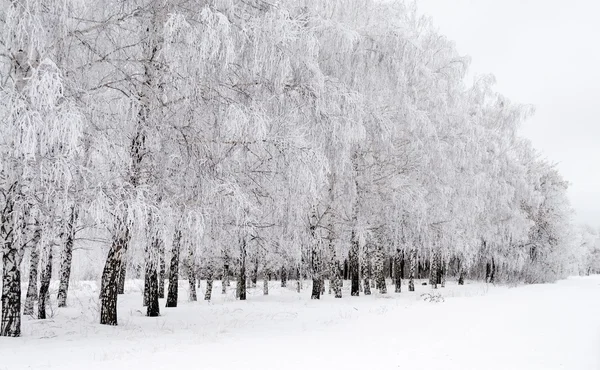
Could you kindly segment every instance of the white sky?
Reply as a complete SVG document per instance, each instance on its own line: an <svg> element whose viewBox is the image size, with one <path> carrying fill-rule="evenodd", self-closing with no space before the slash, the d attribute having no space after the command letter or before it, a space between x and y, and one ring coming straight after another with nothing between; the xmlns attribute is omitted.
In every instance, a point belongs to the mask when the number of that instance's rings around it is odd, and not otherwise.
<svg viewBox="0 0 600 370"><path fill-rule="evenodd" d="M422 12L431 15L437 28L455 42L460 53L468 55L472 58L471 71L477 74L490 73L496 75L498 91L513 101L532 104L536 107L536 114L523 125L521 134L531 139L535 147L552 162L556 162L561 173L571 184L569 195L572 205L576 212L575 220L600 227L600 100L600 0L418 0L419 7Z"/></svg>

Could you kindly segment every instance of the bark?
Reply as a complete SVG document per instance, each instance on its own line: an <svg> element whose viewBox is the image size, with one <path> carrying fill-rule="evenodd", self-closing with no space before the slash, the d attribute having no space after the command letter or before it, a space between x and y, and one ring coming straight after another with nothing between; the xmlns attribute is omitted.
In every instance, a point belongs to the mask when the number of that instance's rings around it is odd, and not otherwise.
<svg viewBox="0 0 600 370"><path fill-rule="evenodd" d="M258 276L258 274L259 260L257 256L254 260L254 263L251 278L251 287L255 288L257 284Z"/></svg>
<svg viewBox="0 0 600 370"><path fill-rule="evenodd" d="M296 268L296 289L297 293L300 293L302 288L302 282L301 269L300 265L297 265Z"/></svg>
<svg viewBox="0 0 600 370"><path fill-rule="evenodd" d="M281 287L287 287L287 271L285 266L282 266L281 271Z"/></svg>
<svg viewBox="0 0 600 370"><path fill-rule="evenodd" d="M357 238L354 231L352 231L352 242L349 254L349 268L351 283L351 296L359 296L359 247Z"/></svg>
<svg viewBox="0 0 600 370"><path fill-rule="evenodd" d="M367 295L371 295L370 279L369 277L365 277L364 280L364 294Z"/></svg>
<svg viewBox="0 0 600 370"><path fill-rule="evenodd" d="M211 300L213 284L213 276L214 274L212 261L208 261L207 272L207 285L205 293L204 300L209 301Z"/></svg>
<svg viewBox="0 0 600 370"><path fill-rule="evenodd" d="M230 282L229 275L230 274L229 269L229 258L227 254L224 254L224 264L223 268L222 285L222 294L226 294L227 287L230 286Z"/></svg>
<svg viewBox="0 0 600 370"><path fill-rule="evenodd" d="M148 300L147 311L146 315L149 317L156 317L160 315L159 299L158 295L159 291L158 286L158 275L156 263L155 261L152 261L148 270L146 271L149 276L148 283L149 284L148 291Z"/></svg>
<svg viewBox="0 0 600 370"><path fill-rule="evenodd" d="M417 252L414 248L410 250L409 255L409 291L415 291L414 278L415 280L415 274L417 266Z"/></svg>
<svg viewBox="0 0 600 370"><path fill-rule="evenodd" d="M363 281L363 291L365 295L371 295L371 289L372 267L372 262L371 257L369 252L366 247L364 253L365 254L364 263L361 265Z"/></svg>
<svg viewBox="0 0 600 370"><path fill-rule="evenodd" d="M240 301L241 300L246 300L246 292L247 294L246 285L246 271L245 262L242 262L240 269L237 286L236 285L237 295Z"/></svg>
<svg viewBox="0 0 600 370"><path fill-rule="evenodd" d="M246 286L246 259L247 255L246 246L246 240L244 239L241 243L240 248L241 246L241 259L239 276L237 285L236 289L239 300L246 300L247 287Z"/></svg>
<svg viewBox="0 0 600 370"><path fill-rule="evenodd" d="M263 282L263 295L268 295L269 293L269 280L267 276L265 276Z"/></svg>
<svg viewBox="0 0 600 370"><path fill-rule="evenodd" d="M117 285L120 271L121 271L122 256L123 248L127 244L130 237L128 228L121 221L118 226L109 251L103 271L101 283L101 289L100 298L101 302L100 323L106 325L111 325L115 326L118 324L117 309L117 305L118 289Z"/></svg>
<svg viewBox="0 0 600 370"><path fill-rule="evenodd" d="M19 337L21 333L21 280L19 264L20 264L20 257L17 249L8 247L3 256L3 274L2 297L2 318L0 332L0 336Z"/></svg>
<svg viewBox="0 0 600 370"><path fill-rule="evenodd" d="M385 256L382 245L380 243L377 248L376 261L376 280L378 289L381 294L387 294L387 288L385 278Z"/></svg>
<svg viewBox="0 0 600 370"><path fill-rule="evenodd" d="M489 281L490 283L494 283L495 281L495 277L496 267L494 258L492 258L490 273Z"/></svg>
<svg viewBox="0 0 600 370"><path fill-rule="evenodd" d="M321 292L322 288L321 283L322 285L321 272L321 263L317 250L313 249L311 255L312 282L311 299L320 299Z"/></svg>
<svg viewBox="0 0 600 370"><path fill-rule="evenodd" d="M145 258L144 285L143 306L149 306L152 300L159 298L159 275L157 269L157 256L154 252L158 251L161 242L156 235L151 242L146 244L144 254ZM156 285L156 298L152 296L153 283Z"/></svg>
<svg viewBox="0 0 600 370"><path fill-rule="evenodd" d="M117 286L117 290L118 294L124 294L125 282L126 278L127 262L127 252L129 240L124 244L121 249L121 254L118 275Z"/></svg>
<svg viewBox="0 0 600 370"><path fill-rule="evenodd" d="M204 299L208 301L210 301L211 300L213 284L213 279L212 275L208 278L207 283L207 285Z"/></svg>
<svg viewBox="0 0 600 370"><path fill-rule="evenodd" d="M404 252L399 249L397 249L394 259L394 275L395 289L395 293L400 293L401 291L401 284L402 274L401 267L403 263L403 253Z"/></svg>
<svg viewBox="0 0 600 370"><path fill-rule="evenodd" d="M438 267L439 269L438 260L438 256L437 252L433 251L432 252L431 258L430 273L430 280L429 282L431 286L435 289L437 289L438 279Z"/></svg>
<svg viewBox="0 0 600 370"><path fill-rule="evenodd" d="M169 270L169 283L166 307L177 307L178 295L178 274L179 260L181 237L181 230L176 230L172 248L171 258Z"/></svg>
<svg viewBox="0 0 600 370"><path fill-rule="evenodd" d="M330 283L332 286L333 284L334 296L336 298L342 298L342 286L341 271L340 262L334 257L334 261L333 259L331 269L332 279Z"/></svg>
<svg viewBox="0 0 600 370"><path fill-rule="evenodd" d="M158 298L165 298L165 283L164 283L166 272L165 249L165 243L161 240L159 240L158 245L159 268L158 277Z"/></svg>
<svg viewBox="0 0 600 370"><path fill-rule="evenodd" d="M196 278L195 258L194 247L191 245L188 246L189 251L188 258L188 269L187 269L189 284L189 301L197 301L196 284L197 276Z"/></svg>
<svg viewBox="0 0 600 370"><path fill-rule="evenodd" d="M78 216L77 208L73 205L71 208L71 214L65 230L66 238L64 246L61 255L61 262L59 278L59 288L57 297L58 303L58 307L67 307L67 298L72 262L72 257L75 234L75 228Z"/></svg>
<svg viewBox="0 0 600 370"><path fill-rule="evenodd" d="M34 315L34 303L38 298L37 283L38 277L39 255L39 240L41 236L41 230L38 226L34 233L34 237L31 250L30 259L30 266L28 287L26 297L23 314L26 315Z"/></svg>
<svg viewBox="0 0 600 370"><path fill-rule="evenodd" d="M51 280L52 272L52 254L53 250L52 246L47 246L47 253L46 262L42 276L40 284L40 288L38 306L38 319L46 319L46 304L48 300L49 296L49 288Z"/></svg>

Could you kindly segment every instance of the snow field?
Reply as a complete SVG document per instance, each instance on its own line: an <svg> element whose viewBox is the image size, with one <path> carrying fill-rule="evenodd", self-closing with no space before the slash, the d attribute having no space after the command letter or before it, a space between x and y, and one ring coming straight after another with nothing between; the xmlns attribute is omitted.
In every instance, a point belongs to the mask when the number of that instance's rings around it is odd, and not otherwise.
<svg viewBox="0 0 600 370"><path fill-rule="evenodd" d="M600 275L582 278L572 278L553 284L509 288L469 282L463 287L452 281L436 291L444 297L444 302L425 302L421 294L433 292L429 286L416 285L417 292L408 292L405 285L402 293L396 294L388 280L388 294L354 297L349 296L349 284L345 281L344 298L336 299L326 293L320 301L310 301L310 284L305 283L301 294L295 292L295 281L288 281L289 288L281 288L278 281L270 281L269 296L262 296L262 282L248 289L248 301L238 301L233 298L235 283L222 296L220 282L215 282L212 301L187 302L187 281L180 281L179 307L166 309L161 298L161 318L146 318L141 303L142 281L127 281L126 294L119 297L119 327L98 325L98 292L96 282L74 282L69 295L69 307L58 309L53 305L53 316L47 320L24 318L22 338L0 338L0 369L60 369L64 370L127 369L171 369L183 366L205 369L402 369L600 369ZM198 292L202 300L205 286L204 280Z"/></svg>

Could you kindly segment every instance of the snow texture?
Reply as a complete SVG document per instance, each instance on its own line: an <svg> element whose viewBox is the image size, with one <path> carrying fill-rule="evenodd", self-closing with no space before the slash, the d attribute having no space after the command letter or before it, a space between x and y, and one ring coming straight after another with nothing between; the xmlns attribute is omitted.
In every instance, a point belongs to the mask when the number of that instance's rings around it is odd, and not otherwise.
<svg viewBox="0 0 600 370"><path fill-rule="evenodd" d="M56 309L53 301L51 318L47 320L24 319L22 338L0 338L0 369L120 370L197 368L208 369L443 369L567 369L571 370L600 369L600 276L570 278L554 284L522 286L511 288L469 282L464 287L450 281L447 288L435 290L418 282L417 291L395 294L349 297L349 284L345 284L344 299L335 299L330 295L324 295L320 301L307 300L308 286L298 295L293 288L281 288L276 280L270 283L270 296L262 296L262 288L249 288L249 301L235 301L232 288L225 297L220 294L220 282L215 282L213 302L181 302L177 309L165 309L161 298L161 318L145 318L141 308L142 281L128 281L125 295L119 297L119 327L98 325L98 291L94 282L74 283L69 298L69 308ZM433 302L424 300L424 293L441 294L443 301ZM187 297L187 289L181 288L180 296ZM202 280L201 292L207 283Z"/></svg>

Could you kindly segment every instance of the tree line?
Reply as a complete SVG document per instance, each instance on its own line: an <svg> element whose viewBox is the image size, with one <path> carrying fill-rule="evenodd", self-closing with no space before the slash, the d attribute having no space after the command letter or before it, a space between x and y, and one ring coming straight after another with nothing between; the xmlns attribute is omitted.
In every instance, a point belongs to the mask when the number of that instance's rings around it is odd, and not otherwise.
<svg viewBox="0 0 600 370"><path fill-rule="evenodd" d="M369 294L372 286L386 293L386 277L394 277L395 292L400 292L404 276L411 291L417 278L428 276L432 285L443 284L447 275L492 281L545 282L586 270L590 254L574 243L566 180L516 131L533 110L530 106L514 103L494 90L493 75L479 76L471 83L464 80L470 63L410 2L361 0L284 0L274 3L261 0L118 0L107 3L87 0L0 0L0 128L0 236L2 240L2 336L19 336L21 324L21 274L23 257L28 253L28 285L22 314L33 315L36 301L39 319L45 317L55 249L59 254L58 306L66 306L76 235L106 241L106 258L101 276L100 324L117 325L117 300L128 274L143 276L147 316L160 315L159 298L166 296L166 307L177 307L178 280L183 276L190 282L190 300L196 300L196 284L199 278L208 280L204 299L211 299L213 280L221 279L224 294L231 278L237 279L236 297L246 300L246 287L262 276L266 295L269 279L312 279L311 299L319 299L328 282L329 292L341 299L343 279L350 279L351 295Z"/></svg>

